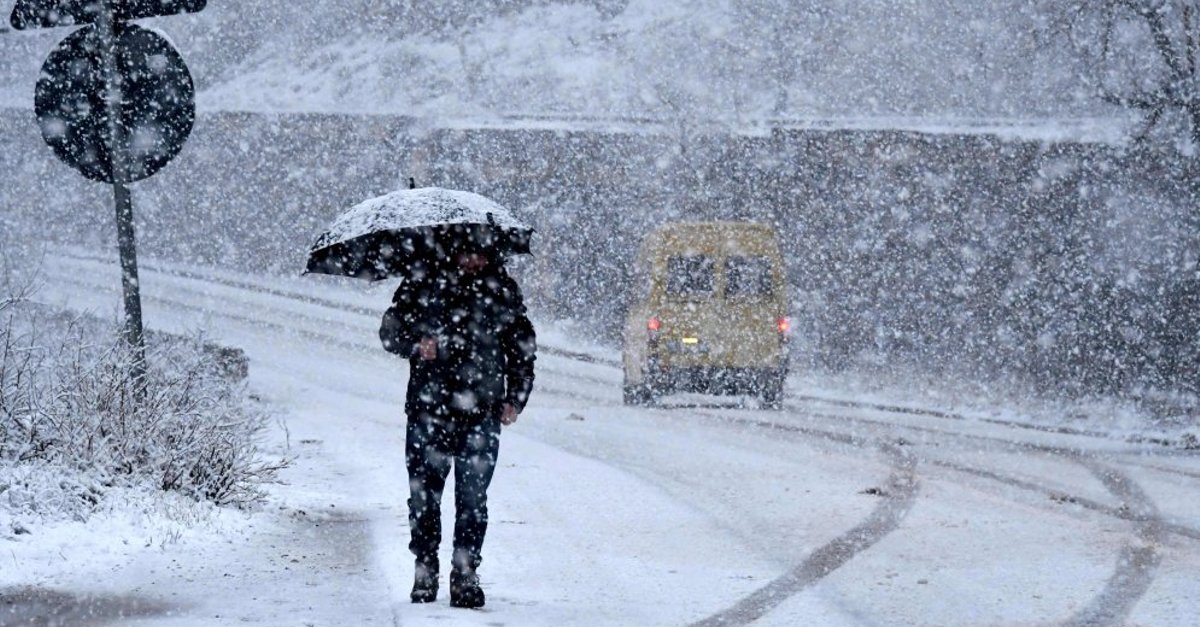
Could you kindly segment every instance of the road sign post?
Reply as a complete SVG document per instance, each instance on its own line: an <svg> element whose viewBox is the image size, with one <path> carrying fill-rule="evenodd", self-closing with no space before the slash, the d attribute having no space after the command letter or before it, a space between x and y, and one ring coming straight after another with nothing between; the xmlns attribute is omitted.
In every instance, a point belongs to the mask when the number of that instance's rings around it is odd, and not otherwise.
<svg viewBox="0 0 1200 627"><path fill-rule="evenodd" d="M151 176L178 154L194 123L194 86L185 64L172 45L156 33L125 22L135 19L203 10L207 0L18 0L9 21L16 30L86 24L63 41L47 58L35 91L35 108L44 139L58 157L90 179L110 183L113 190L125 313L124 336L132 351L131 378L138 399L145 398L146 356L136 253L136 239L130 183Z"/></svg>
<svg viewBox="0 0 1200 627"><path fill-rule="evenodd" d="M120 111L123 103L121 74L117 66L117 57L114 13L111 0L105 0L97 24L106 108L113 178L113 190L125 312L125 339L132 352L131 376L138 396L143 396L145 391L146 357L136 254L136 237L131 194L126 184L128 179L127 134Z"/></svg>

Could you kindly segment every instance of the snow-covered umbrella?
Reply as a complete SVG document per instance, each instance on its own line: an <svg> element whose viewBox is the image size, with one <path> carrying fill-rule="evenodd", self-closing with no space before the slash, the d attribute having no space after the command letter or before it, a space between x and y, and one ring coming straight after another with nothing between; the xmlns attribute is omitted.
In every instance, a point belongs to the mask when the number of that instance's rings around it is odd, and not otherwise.
<svg viewBox="0 0 1200 627"><path fill-rule="evenodd" d="M530 254L529 243L533 229L520 221L507 209L486 197L470 192L432 187L401 190L367 200L346 211L316 240L309 253L305 273L320 273L377 280L406 273L414 263L446 258L456 250L475 249L498 254Z"/></svg>

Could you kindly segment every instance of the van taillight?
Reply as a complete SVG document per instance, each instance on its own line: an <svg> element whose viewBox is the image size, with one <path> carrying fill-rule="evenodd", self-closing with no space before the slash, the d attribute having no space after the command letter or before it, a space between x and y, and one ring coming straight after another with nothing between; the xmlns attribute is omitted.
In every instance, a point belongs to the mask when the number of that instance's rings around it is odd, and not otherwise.
<svg viewBox="0 0 1200 627"><path fill-rule="evenodd" d="M647 325L647 329L652 332L658 332L661 328L661 322L658 318L654 317L649 319Z"/></svg>
<svg viewBox="0 0 1200 627"><path fill-rule="evenodd" d="M791 324L789 318L779 318L777 321L777 330L781 333L785 333L789 332L791 328Z"/></svg>

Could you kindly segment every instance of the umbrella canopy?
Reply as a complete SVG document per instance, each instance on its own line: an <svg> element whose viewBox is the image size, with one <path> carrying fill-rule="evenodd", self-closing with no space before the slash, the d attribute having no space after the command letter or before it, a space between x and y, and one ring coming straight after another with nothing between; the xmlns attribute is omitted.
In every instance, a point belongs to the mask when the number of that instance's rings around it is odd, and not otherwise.
<svg viewBox="0 0 1200 627"><path fill-rule="evenodd" d="M518 220L509 210L487 198L470 192L429 187L397 191L365 201L344 212L316 241L310 251L305 272L350 276L377 280L407 272L413 263L441 261L460 250L477 250L500 254L529 254L529 242L533 229Z"/></svg>

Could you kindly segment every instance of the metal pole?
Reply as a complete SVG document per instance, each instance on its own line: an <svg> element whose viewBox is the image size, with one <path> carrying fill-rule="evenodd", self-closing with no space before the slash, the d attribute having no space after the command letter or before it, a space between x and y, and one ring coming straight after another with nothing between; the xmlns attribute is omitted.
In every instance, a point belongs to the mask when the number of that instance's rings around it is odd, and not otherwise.
<svg viewBox="0 0 1200 627"><path fill-rule="evenodd" d="M131 367L131 375L139 395L144 395L145 376L146 372L145 349L136 252L136 245L131 194L129 189L125 184L117 182L113 184L114 202L116 208L118 235L118 243L122 275L125 316L125 339L133 351L133 363Z"/></svg>
<svg viewBox="0 0 1200 627"><path fill-rule="evenodd" d="M140 398L145 396L145 378L146 370L144 338L136 256L136 241L131 193L128 187L127 134L122 118L122 81L116 53L116 40L113 0L105 0L96 25L101 43L102 68L106 94L106 104L113 178L113 190L123 288L125 316L125 340L134 353L130 376L134 382L136 395Z"/></svg>

